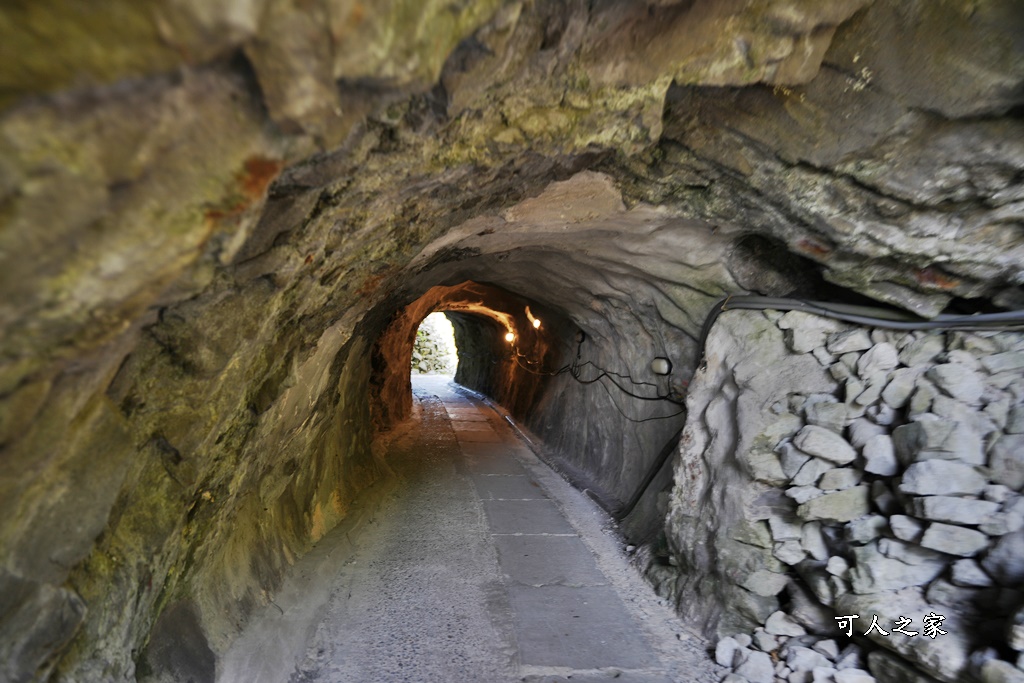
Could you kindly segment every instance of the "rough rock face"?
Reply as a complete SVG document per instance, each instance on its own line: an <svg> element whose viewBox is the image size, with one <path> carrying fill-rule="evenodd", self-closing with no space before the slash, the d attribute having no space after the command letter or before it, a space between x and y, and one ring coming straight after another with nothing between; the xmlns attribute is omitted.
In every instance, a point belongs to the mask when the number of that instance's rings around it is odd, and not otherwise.
<svg viewBox="0 0 1024 683"><path fill-rule="evenodd" d="M675 404L692 374L701 322L716 299L738 291L835 297L851 291L929 316L964 298L1004 307L1024 304L1024 240L1020 234L1024 132L1020 119L1024 18L1015 0L909 3L900 0L583 2L248 0L107 3L100 9L48 0L0 6L0 621L0 665L9 680L158 680L187 654L205 678L255 606L267 603L289 562L345 516L355 493L381 475L372 448L374 434L406 415L411 329L440 302L433 288L484 288L480 308L452 312L461 346L480 353L459 378L503 401L539 435L566 472L614 505L626 501L687 417ZM902 443L926 443L928 453L967 448L936 433L897 435L869 446L871 476L910 469L914 496L964 498L975 493L935 490L939 457L909 463ZM919 379L940 407L987 401L988 384L950 368L863 386L865 406L917 392ZM1012 488L1023 476L1014 460L1021 410L1006 412L1006 440L986 451L987 480ZM736 565L759 587L746 612L774 609L779 558L762 548ZM774 483L788 477L766 440L747 463L730 456L737 485L752 472ZM865 484L853 483L828 504L802 501L823 526L858 511ZM745 415L770 385L743 374L718 400ZM903 515L953 527L978 509L938 500ZM657 536L663 473L629 521L639 534ZM1014 386L1021 366L1016 350L981 353L982 372ZM806 473L846 486L850 465L823 452ZM926 543L963 549L976 537L938 527ZM842 417L824 406L810 410L806 423L827 430ZM985 571L1012 577L1012 540ZM804 321L785 329L809 348L821 332ZM501 318L520 331L519 357L500 339ZM826 393L834 379L807 363L809 388ZM658 355L673 359L674 375L660 379L647 369ZM724 423L716 448L753 439ZM827 451L829 441L814 429L800 438L807 448ZM544 322L536 339L528 334L527 306ZM764 328L765 343L778 348L783 328ZM881 372L892 359L880 351L870 364ZM742 514L723 501L725 523ZM797 556L794 537L781 553Z"/></svg>
<svg viewBox="0 0 1024 683"><path fill-rule="evenodd" d="M669 510L667 534L674 566L653 566L648 572L688 615L726 638L721 663L752 682L749 654L773 653L766 680L792 680L789 675L842 678L836 672L865 666L881 682L909 679L866 653L879 647L896 653L911 680L961 681L1012 665L1024 643L1015 637L1024 571L1024 500L1016 464L1023 456L1010 415L1019 411L1024 397L1024 374L1001 364L1001 359L1024 358L1024 336L1018 333L910 332L862 329L796 312L726 312L708 340L707 367L695 375L687 405L689 412ZM732 646L752 629L745 646ZM807 349L808 333L817 343Z"/></svg>

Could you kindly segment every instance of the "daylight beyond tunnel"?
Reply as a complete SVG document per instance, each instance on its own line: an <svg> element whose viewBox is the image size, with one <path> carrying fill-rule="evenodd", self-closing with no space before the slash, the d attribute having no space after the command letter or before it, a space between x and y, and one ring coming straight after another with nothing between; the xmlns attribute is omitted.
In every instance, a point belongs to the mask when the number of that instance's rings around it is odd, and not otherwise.
<svg viewBox="0 0 1024 683"><path fill-rule="evenodd" d="M435 310L453 322L460 358L456 379L517 421L542 458L612 511L630 510L621 527L638 565L692 626L710 637L741 634L729 665L770 681L783 658L782 610L814 639L833 634L835 609L964 610L963 636L939 643L858 637L854 659L828 654L886 683L920 675L945 682L1020 675L1023 558L1024 344L1008 327L928 329L924 321L961 313L985 315L1024 309L1024 13L1018 0L854 0L717 2L705 0L383 2L259 0L120 1L81 12L58 0L0 5L0 467L0 681L214 681L228 652L292 570L331 530L357 523L389 476L386 448L414 423L409 370L416 328ZM886 306L885 319L914 316L910 329L893 330L869 316L843 322L806 311L728 309L705 331L717 303L743 294Z"/></svg>

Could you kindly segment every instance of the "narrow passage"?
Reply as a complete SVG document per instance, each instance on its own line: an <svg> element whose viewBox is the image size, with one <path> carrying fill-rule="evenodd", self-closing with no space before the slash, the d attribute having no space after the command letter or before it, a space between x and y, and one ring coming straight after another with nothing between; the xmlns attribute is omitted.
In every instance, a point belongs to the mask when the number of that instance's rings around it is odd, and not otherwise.
<svg viewBox="0 0 1024 683"><path fill-rule="evenodd" d="M496 414L442 377L414 377L414 396L422 422L413 435L392 448L387 460L401 482L355 540L355 550L338 574L324 616L291 683L395 682L606 681L661 683L716 680L713 667L699 640L688 633L618 553L618 541L601 529L609 521L593 504L534 457Z"/></svg>

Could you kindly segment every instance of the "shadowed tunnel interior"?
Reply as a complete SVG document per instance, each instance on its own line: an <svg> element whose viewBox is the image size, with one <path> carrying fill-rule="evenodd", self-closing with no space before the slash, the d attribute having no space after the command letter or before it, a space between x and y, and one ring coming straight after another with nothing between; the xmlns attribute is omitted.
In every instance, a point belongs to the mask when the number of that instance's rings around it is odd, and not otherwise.
<svg viewBox="0 0 1024 683"><path fill-rule="evenodd" d="M819 0L463 0L456 2L321 0L115 1L100 8L45 0L0 5L0 681L217 681L232 650L329 535L363 528L394 477L387 456L427 416L443 424L439 399L413 398L409 372L418 324L436 310L453 322L460 358L456 381L509 415L543 460L621 519L617 531L634 564L689 628L722 645L716 661L746 681L806 680L814 668L857 670L881 683L1019 680L1024 649L1024 342L1019 331L1024 298L1024 13L1016 0ZM903 640L858 632L831 645L838 616L898 608L909 616L942 613L952 636Z"/></svg>

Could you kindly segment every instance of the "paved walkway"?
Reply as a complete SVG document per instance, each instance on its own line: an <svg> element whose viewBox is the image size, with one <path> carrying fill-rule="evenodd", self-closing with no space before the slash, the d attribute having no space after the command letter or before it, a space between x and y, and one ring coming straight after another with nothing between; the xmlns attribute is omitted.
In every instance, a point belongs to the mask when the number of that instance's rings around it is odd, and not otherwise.
<svg viewBox="0 0 1024 683"><path fill-rule="evenodd" d="M334 570L330 598L291 683L461 682L544 681L651 683L718 680L700 641L687 633L622 557L618 541L601 527L610 524L602 512L533 456L494 412L441 378L415 377L414 394L422 424L405 439L393 445L387 461L401 481L358 536L343 568Z"/></svg>

